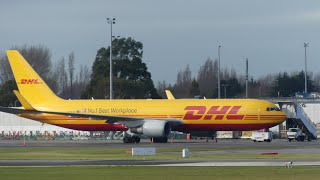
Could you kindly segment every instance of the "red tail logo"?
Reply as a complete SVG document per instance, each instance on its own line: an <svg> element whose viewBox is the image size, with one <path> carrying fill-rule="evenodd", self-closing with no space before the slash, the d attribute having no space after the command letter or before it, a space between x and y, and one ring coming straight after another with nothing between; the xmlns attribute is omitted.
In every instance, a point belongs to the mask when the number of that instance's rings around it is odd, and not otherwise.
<svg viewBox="0 0 320 180"><path fill-rule="evenodd" d="M221 120L226 116L227 121L228 120L242 120L244 117L244 115L236 115L239 110L242 107L240 106L212 106L207 112L205 106L188 106L183 110L187 110L187 111L183 118L185 120L199 120L203 118L203 120L212 120L213 116L215 116L214 120ZM228 112L227 116L226 114Z"/></svg>
<svg viewBox="0 0 320 180"><path fill-rule="evenodd" d="M21 79L20 83L18 84L42 84L42 82L39 82L38 79Z"/></svg>

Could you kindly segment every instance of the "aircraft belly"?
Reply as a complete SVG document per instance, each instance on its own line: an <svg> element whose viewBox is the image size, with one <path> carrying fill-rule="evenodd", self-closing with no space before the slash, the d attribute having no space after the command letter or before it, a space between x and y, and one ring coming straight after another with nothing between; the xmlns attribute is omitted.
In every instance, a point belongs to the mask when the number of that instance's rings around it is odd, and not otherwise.
<svg viewBox="0 0 320 180"><path fill-rule="evenodd" d="M180 131L184 132L193 131L243 131L256 130L268 128L272 127L278 124L278 123L271 122L269 123L263 123L255 124L257 123L247 124L189 124L179 125L172 128L173 131Z"/></svg>
<svg viewBox="0 0 320 180"><path fill-rule="evenodd" d="M55 124L55 125L66 128L71 129L85 131L126 131L129 129L124 126L120 124Z"/></svg>

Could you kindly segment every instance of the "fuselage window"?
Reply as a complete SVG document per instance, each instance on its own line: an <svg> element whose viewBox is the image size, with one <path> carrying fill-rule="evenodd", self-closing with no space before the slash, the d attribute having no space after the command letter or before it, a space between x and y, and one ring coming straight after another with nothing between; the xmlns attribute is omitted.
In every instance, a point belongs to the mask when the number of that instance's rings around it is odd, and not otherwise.
<svg viewBox="0 0 320 180"><path fill-rule="evenodd" d="M280 111L280 109L276 107L267 107L266 111Z"/></svg>

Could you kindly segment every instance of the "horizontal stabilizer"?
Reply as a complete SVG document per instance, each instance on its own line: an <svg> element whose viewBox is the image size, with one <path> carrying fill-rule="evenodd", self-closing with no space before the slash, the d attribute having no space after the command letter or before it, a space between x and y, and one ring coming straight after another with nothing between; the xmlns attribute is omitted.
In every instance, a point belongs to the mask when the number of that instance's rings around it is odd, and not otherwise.
<svg viewBox="0 0 320 180"><path fill-rule="evenodd" d="M30 104L19 92L20 91L15 90L13 91L16 96L23 107L27 110L35 110Z"/></svg>

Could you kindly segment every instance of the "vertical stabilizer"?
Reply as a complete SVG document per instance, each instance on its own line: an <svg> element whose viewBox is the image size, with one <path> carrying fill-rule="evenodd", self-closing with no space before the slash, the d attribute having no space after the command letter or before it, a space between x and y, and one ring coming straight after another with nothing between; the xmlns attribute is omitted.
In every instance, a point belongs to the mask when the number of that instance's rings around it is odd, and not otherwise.
<svg viewBox="0 0 320 180"><path fill-rule="evenodd" d="M60 101L61 99L55 95L42 79L34 70L29 64L17 50L7 50L6 52L8 57L11 68L20 93L31 105L37 105L55 102Z"/></svg>

